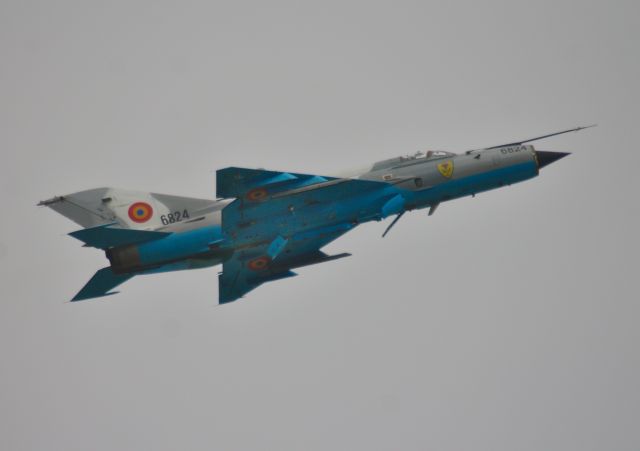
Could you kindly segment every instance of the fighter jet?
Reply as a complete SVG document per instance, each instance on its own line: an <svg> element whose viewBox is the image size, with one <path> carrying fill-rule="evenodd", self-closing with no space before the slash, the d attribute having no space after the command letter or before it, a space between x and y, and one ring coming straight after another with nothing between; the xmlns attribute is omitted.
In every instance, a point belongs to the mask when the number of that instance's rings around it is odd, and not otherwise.
<svg viewBox="0 0 640 451"><path fill-rule="evenodd" d="M111 265L99 270L71 300L78 301L115 294L113 289L134 276L222 265L219 275L219 302L223 304L237 300L263 283L295 276L293 269L347 257L348 253L328 255L320 249L362 223L395 217L381 236L386 235L407 211L426 209L431 216L443 202L506 186L536 177L542 168L568 155L568 153L536 150L529 142L587 128L579 127L520 141L460 153L429 151L379 161L360 173L347 177L336 177L235 167L218 170L216 180L217 199L209 200L108 188L98 188L55 197L39 202L84 227L69 234L87 246L103 250Z"/></svg>

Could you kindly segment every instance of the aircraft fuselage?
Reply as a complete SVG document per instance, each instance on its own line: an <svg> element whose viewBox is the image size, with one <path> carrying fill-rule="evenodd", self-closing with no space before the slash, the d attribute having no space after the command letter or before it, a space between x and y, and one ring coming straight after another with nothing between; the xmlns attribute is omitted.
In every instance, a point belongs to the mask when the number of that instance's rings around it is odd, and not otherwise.
<svg viewBox="0 0 640 451"><path fill-rule="evenodd" d="M582 129L580 127L530 140L457 154L434 151L380 161L360 172L343 178L233 167L217 170L216 191L219 199L214 201L154 193L98 188L57 197L41 202L85 227L69 234L90 246L104 250L111 265L98 271L73 300L82 300L111 294L110 290L135 275L199 268L222 264L224 269L219 275L220 303L232 302L263 283L296 275L291 269L344 257L350 254L328 255L321 251L323 247L360 224L395 216L383 237L407 211L428 208L432 215L440 203L524 181L537 176L540 168L568 154L538 151L526 142Z"/></svg>

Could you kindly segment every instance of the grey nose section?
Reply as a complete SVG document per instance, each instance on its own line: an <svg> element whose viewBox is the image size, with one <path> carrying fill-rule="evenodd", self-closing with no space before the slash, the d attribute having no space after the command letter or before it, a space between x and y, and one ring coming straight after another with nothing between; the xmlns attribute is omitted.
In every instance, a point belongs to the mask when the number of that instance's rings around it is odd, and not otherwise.
<svg viewBox="0 0 640 451"><path fill-rule="evenodd" d="M538 164L538 168L542 168L570 154L570 153L561 152L545 151L536 151L536 155Z"/></svg>

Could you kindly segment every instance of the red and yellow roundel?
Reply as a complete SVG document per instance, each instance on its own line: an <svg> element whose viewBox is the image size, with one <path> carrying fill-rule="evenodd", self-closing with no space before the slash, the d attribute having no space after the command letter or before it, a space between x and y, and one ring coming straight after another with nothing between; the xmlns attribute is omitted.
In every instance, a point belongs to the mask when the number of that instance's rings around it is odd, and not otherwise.
<svg viewBox="0 0 640 451"><path fill-rule="evenodd" d="M253 270L254 271L260 271L265 270L268 266L271 260L268 256L262 256L249 261L247 265L249 269Z"/></svg>
<svg viewBox="0 0 640 451"><path fill-rule="evenodd" d="M153 213L153 208L148 203L142 202L135 202L129 207L128 211L128 215L131 220L137 223L143 223L148 221L152 217Z"/></svg>
<svg viewBox="0 0 640 451"><path fill-rule="evenodd" d="M248 200L253 201L258 201L262 200L267 196L267 192L266 189L262 188L257 188L247 192L246 197Z"/></svg>

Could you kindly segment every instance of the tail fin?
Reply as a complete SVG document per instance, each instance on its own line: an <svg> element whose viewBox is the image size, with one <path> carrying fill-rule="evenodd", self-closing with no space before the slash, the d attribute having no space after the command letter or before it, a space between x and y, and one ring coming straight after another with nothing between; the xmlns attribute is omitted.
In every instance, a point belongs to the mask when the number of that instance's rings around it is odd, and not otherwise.
<svg viewBox="0 0 640 451"><path fill-rule="evenodd" d="M96 272L86 285L73 297L72 302L110 295L118 293L109 291L128 280L134 276L134 274L115 274L110 267L105 267Z"/></svg>
<svg viewBox="0 0 640 451"><path fill-rule="evenodd" d="M63 196L59 196L38 203L54 210L82 226L87 228L116 223L122 228L146 230L151 230L206 210L216 203L212 200L191 198L153 193L124 190L105 187L78 192Z"/></svg>

